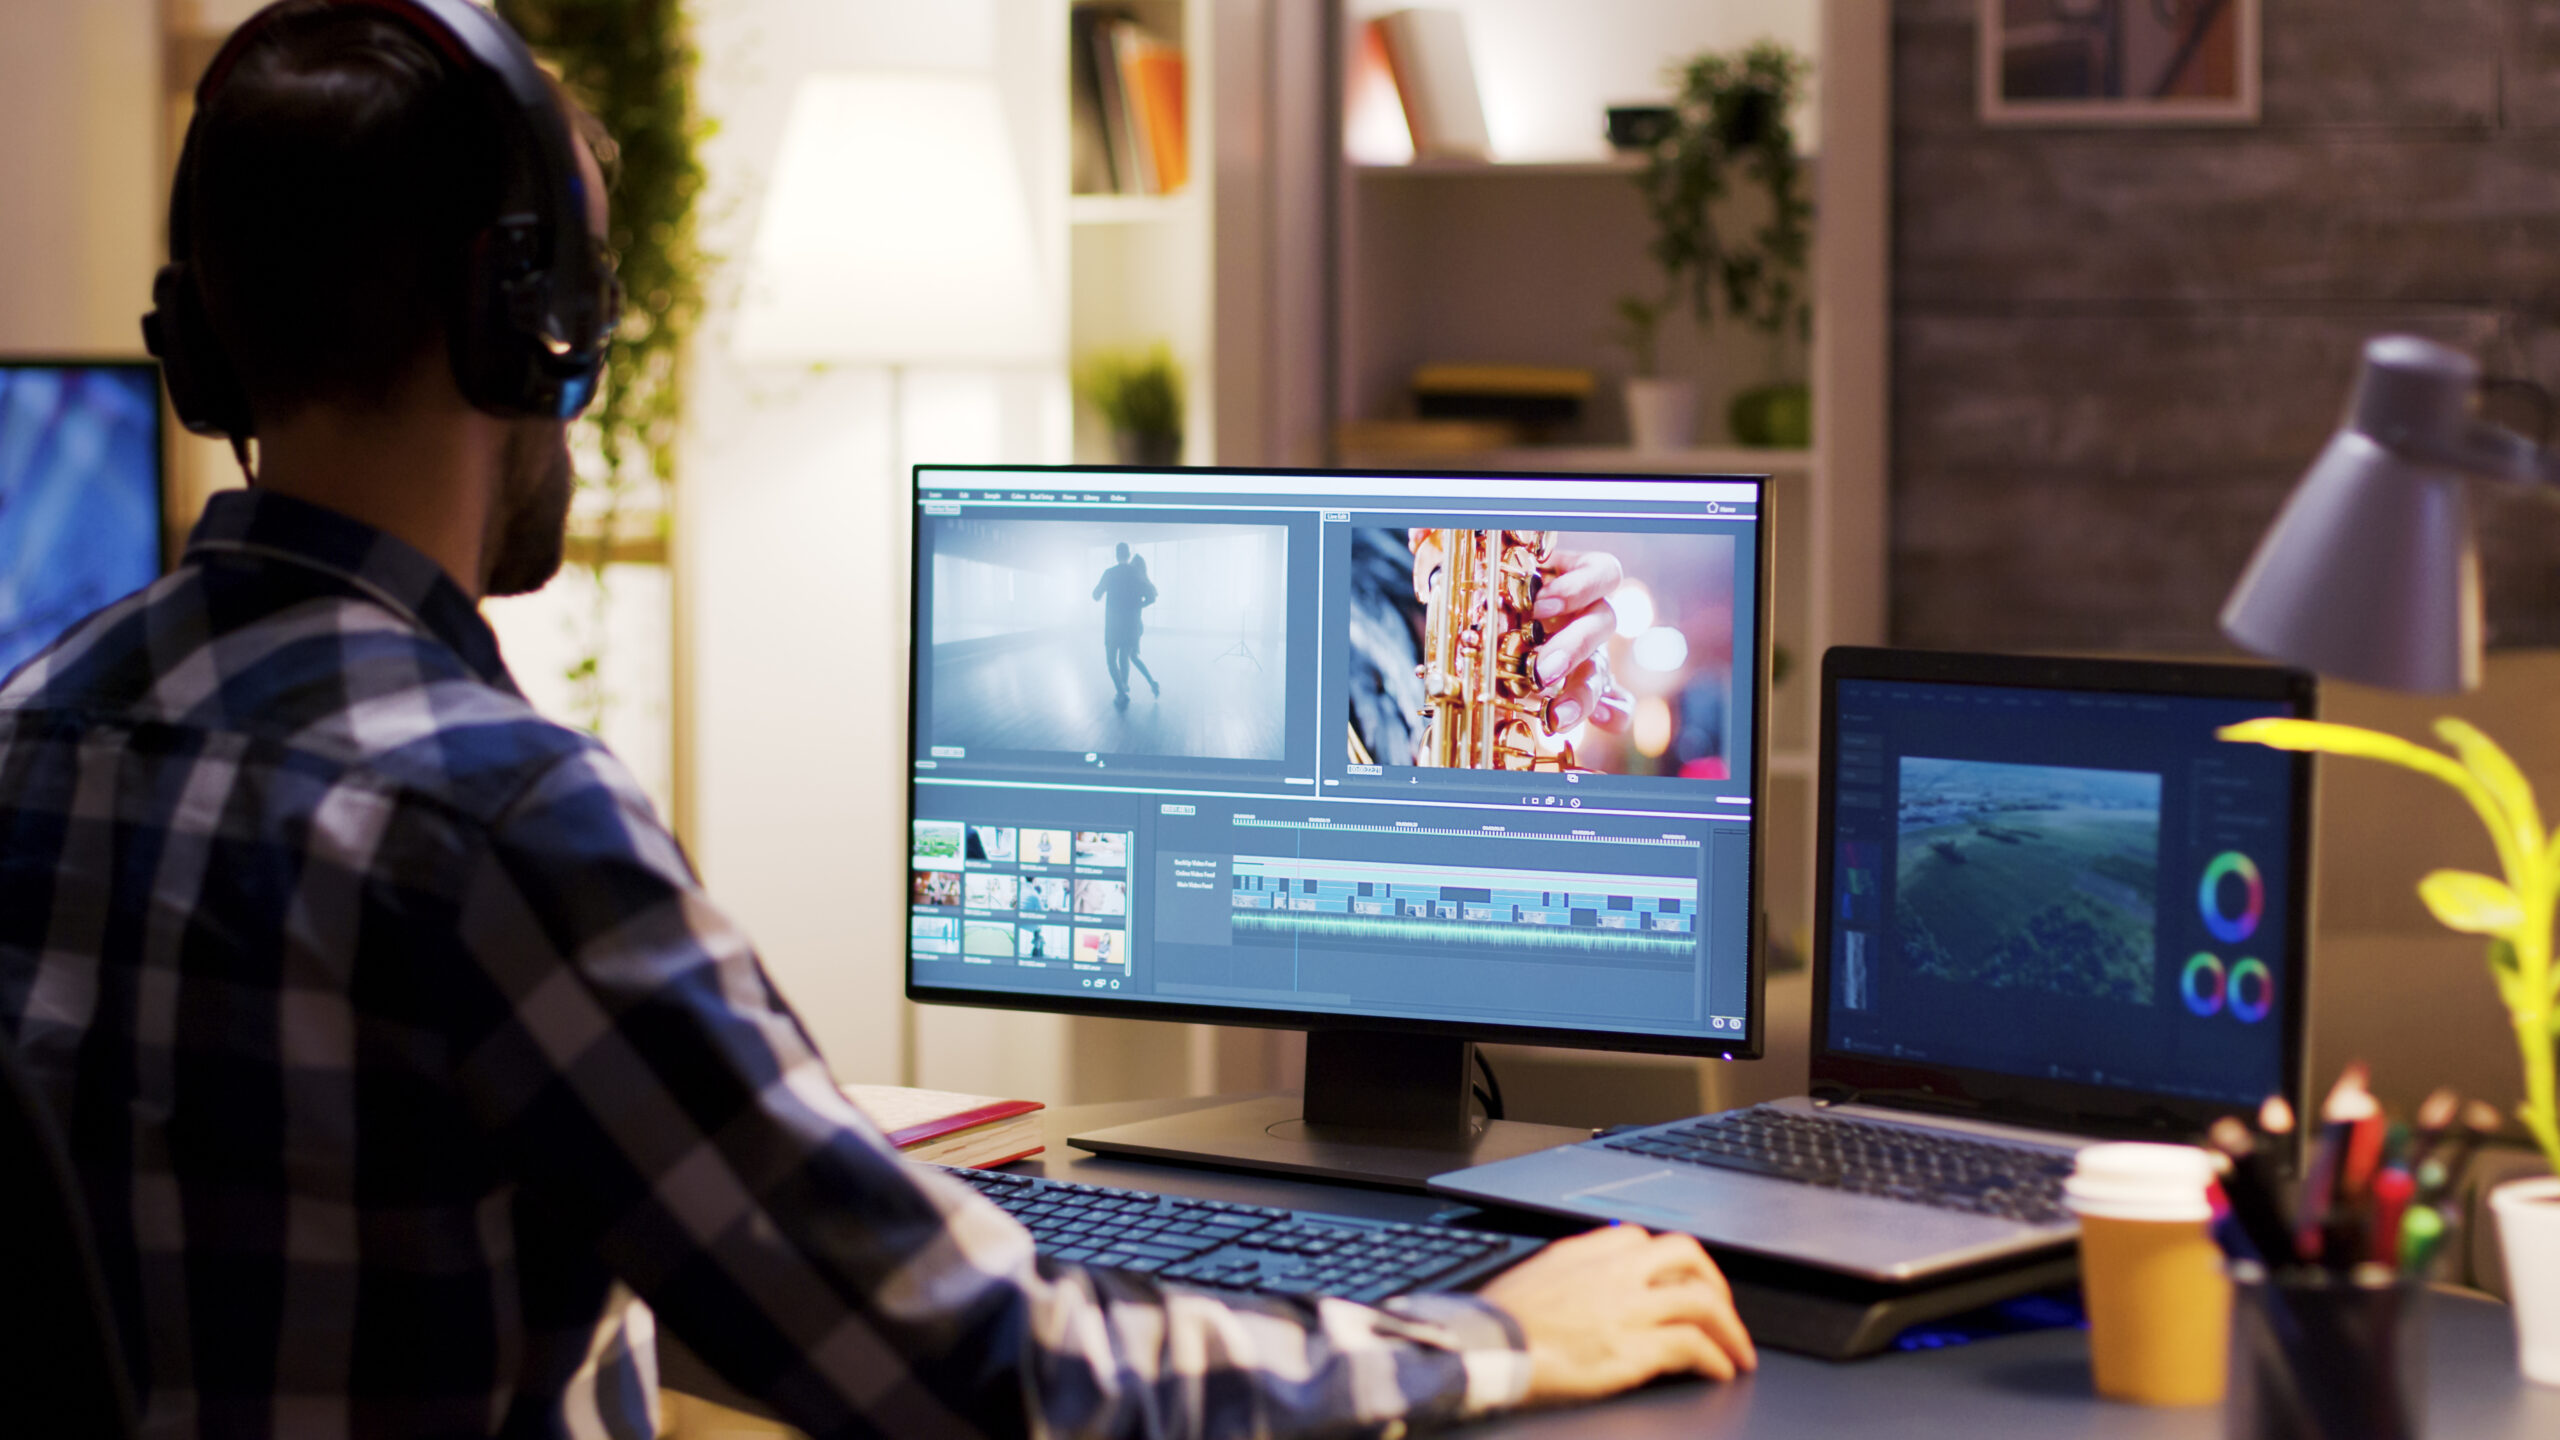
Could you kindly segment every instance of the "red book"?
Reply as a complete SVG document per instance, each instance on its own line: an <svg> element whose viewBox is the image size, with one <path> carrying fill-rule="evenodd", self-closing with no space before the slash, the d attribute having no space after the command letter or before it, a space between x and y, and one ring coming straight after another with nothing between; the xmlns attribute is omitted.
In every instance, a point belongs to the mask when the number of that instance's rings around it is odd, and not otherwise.
<svg viewBox="0 0 2560 1440"><path fill-rule="evenodd" d="M876 1123L903 1155L923 1162L974 1168L990 1168L1039 1153L1044 1147L1038 1114L1042 1103L892 1086L847 1085L843 1092Z"/></svg>

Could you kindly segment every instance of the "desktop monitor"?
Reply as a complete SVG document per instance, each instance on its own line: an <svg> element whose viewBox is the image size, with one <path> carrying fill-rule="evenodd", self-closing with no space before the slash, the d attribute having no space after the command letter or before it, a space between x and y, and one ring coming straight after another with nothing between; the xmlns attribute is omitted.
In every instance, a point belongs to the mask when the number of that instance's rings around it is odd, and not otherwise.
<svg viewBox="0 0 2560 1440"><path fill-rule="evenodd" d="M71 622L153 581L162 572L163 538L161 419L156 368L147 362L9 360L0 360L0 674L12 672L52 642Z"/></svg>
<svg viewBox="0 0 2560 1440"><path fill-rule="evenodd" d="M1757 895L1768 637L1764 478L921 466L914 492L908 994L915 1000L1309 1031L1306 1097L1164 1121L1173 1131L1075 1137L1080 1146L1402 1182L1582 1134L1477 1123L1468 1109L1471 1044L1479 1039L1753 1059L1762 1047Z"/></svg>

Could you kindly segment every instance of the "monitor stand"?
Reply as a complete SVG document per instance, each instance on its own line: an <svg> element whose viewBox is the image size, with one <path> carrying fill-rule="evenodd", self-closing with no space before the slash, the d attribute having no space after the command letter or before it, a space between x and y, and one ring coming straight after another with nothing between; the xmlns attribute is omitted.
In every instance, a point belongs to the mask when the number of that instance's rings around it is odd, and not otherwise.
<svg viewBox="0 0 2560 1440"><path fill-rule="evenodd" d="M1308 1034L1305 1094L1273 1096L1069 1136L1069 1144L1095 1153L1223 1166L1423 1191L1433 1175L1590 1139L1589 1129L1477 1119L1471 1103L1473 1044L1444 1037L1360 1031L1318 1031Z"/></svg>

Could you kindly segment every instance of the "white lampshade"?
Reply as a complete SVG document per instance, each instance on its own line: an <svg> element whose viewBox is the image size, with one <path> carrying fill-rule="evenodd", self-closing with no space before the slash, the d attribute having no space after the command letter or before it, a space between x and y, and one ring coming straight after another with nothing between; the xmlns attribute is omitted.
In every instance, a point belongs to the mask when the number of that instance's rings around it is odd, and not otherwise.
<svg viewBox="0 0 2560 1440"><path fill-rule="evenodd" d="M988 77L967 74L839 73L805 79L796 94L754 242L735 346L745 361L910 364L1006 364L1054 360L1062 352L1061 327L1043 277L999 94Z"/></svg>

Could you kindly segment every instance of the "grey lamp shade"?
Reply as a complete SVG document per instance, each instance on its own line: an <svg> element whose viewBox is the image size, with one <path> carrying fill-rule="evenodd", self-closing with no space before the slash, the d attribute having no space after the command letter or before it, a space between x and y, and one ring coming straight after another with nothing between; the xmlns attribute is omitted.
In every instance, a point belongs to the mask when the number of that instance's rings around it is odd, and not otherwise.
<svg viewBox="0 0 2560 1440"><path fill-rule="evenodd" d="M2222 628L2235 642L2260 654L2346 680L2401 690L2442 693L2478 684L2482 626L2479 571L2465 480L2467 465L2445 463L2472 421L2467 411L2477 367L2458 352L2407 336L2371 341L2349 418L2318 457L2265 535L2221 614Z"/></svg>

